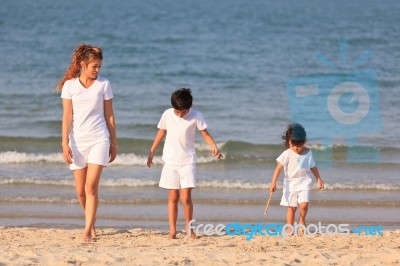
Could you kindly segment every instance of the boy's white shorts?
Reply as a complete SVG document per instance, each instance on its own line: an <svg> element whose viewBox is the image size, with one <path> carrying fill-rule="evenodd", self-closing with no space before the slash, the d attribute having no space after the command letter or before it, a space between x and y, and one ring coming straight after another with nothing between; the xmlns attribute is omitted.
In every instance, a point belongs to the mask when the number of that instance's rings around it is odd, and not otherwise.
<svg viewBox="0 0 400 266"><path fill-rule="evenodd" d="M99 165L108 166L109 158L109 154L110 144L109 139L100 139L93 141L82 141L78 143L74 142L70 142L70 146L72 151L72 159L73 163L69 166L71 170L76 170L85 168L89 164L95 164Z"/></svg>
<svg viewBox="0 0 400 266"><path fill-rule="evenodd" d="M288 191L284 191L282 197L280 204L280 205L284 206L297 207L299 202L299 204L303 202L309 202L310 195L310 191L308 190L302 190L300 191L294 191L290 192Z"/></svg>
<svg viewBox="0 0 400 266"><path fill-rule="evenodd" d="M194 188L196 184L196 164L182 165L177 165L165 164L163 167L159 184L160 187L168 189Z"/></svg>

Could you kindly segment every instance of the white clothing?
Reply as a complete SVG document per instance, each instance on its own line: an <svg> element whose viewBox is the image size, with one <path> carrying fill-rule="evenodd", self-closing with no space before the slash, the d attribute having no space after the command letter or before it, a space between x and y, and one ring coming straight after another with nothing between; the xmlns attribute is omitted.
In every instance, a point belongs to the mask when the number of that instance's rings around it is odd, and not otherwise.
<svg viewBox="0 0 400 266"><path fill-rule="evenodd" d="M108 138L99 139L90 141L80 141L77 143L70 143L73 158L72 159L73 163L69 165L70 170L74 170L86 168L88 164L95 164L99 165L108 166L109 156L110 142Z"/></svg>
<svg viewBox="0 0 400 266"><path fill-rule="evenodd" d="M72 128L71 126L70 139L71 143L74 143L82 141L92 141L109 137L109 133L104 115L104 100L109 100L113 98L113 95L110 83L107 79L100 77L99 76L89 88L85 88L81 83L78 78L71 79L66 81L62 89L61 98L72 100L73 115Z"/></svg>
<svg viewBox="0 0 400 266"><path fill-rule="evenodd" d="M196 164L182 165L177 165L165 164L163 167L159 184L160 187L168 189L177 189L190 188L194 188L196 184Z"/></svg>
<svg viewBox="0 0 400 266"><path fill-rule="evenodd" d="M297 207L297 203L308 202L309 202L310 195L310 191L308 190L302 190L300 191L290 191L292 192L286 191L284 192L281 200L280 205L289 207Z"/></svg>
<svg viewBox="0 0 400 266"><path fill-rule="evenodd" d="M170 108L165 111L162 116L157 127L167 131L164 145L162 158L165 164L180 165L196 164L195 139L196 129L201 131L207 128L207 125L201 113L193 109L189 109L189 112L182 118L176 115L173 108Z"/></svg>
<svg viewBox="0 0 400 266"><path fill-rule="evenodd" d="M310 150L305 154L300 155L296 153L290 149L287 149L275 160L284 166L284 183L283 190L284 194L287 190L289 192L305 190L310 190L312 181L311 175L312 173L310 169L316 166L315 162L313 158L311 150Z"/></svg>

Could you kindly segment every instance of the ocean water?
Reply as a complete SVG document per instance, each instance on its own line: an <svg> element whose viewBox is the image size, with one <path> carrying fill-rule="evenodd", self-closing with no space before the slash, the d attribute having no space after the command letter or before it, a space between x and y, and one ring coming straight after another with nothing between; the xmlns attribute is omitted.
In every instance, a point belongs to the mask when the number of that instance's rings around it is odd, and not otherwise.
<svg viewBox="0 0 400 266"><path fill-rule="evenodd" d="M382 225L386 228L400 228L400 146L399 137L400 111L398 104L400 97L400 33L398 29L400 2L394 0L284 1L171 1L72 1L56 2L48 0L30 1L16 1L4 0L0 13L0 225L33 226L83 226L83 215L76 201L72 174L63 163L60 146L62 106L59 93L54 93L54 88L68 66L72 52L78 43L91 43L103 48L104 58L101 75L110 79L114 94L113 101L120 147L118 159L102 172L98 226L167 228L167 192L157 187L162 164L160 146L154 168L148 169L145 165L158 121L163 111L170 106L170 94L179 87L191 87L194 98L194 108L202 112L214 137L226 158L217 162L199 136L197 143L198 161L198 186L193 193L195 208L194 218L199 222L268 221L285 221L285 209L279 206L281 190L275 193L267 218L262 215L276 159L284 149L280 137L297 107L291 103L287 88L288 81L301 77L325 77L333 73L335 77L356 71L371 70L376 73L373 99L377 104L374 110L376 121L371 122L372 132L363 125L354 124L356 144L349 140L349 135L337 130L338 124L325 122L321 117L327 101L319 101L310 113L300 115L321 134L333 137L329 143L319 138L309 139L308 145L312 148L321 167L320 172L326 184L326 190L321 192L314 187L308 216L310 222ZM367 52L370 56L358 65L354 63ZM323 61L318 55L323 54L332 64ZM348 161L349 154L355 156L355 160ZM332 158L324 156L331 151ZM179 217L182 225L182 212Z"/></svg>

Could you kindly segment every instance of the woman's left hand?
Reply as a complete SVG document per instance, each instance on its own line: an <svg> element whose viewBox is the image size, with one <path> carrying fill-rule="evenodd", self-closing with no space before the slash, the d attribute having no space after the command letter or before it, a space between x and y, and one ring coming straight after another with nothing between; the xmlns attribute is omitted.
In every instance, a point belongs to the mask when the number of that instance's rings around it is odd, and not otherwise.
<svg viewBox="0 0 400 266"><path fill-rule="evenodd" d="M117 155L117 150L118 146L116 145L112 145L110 146L109 155L109 163L113 162L115 159Z"/></svg>

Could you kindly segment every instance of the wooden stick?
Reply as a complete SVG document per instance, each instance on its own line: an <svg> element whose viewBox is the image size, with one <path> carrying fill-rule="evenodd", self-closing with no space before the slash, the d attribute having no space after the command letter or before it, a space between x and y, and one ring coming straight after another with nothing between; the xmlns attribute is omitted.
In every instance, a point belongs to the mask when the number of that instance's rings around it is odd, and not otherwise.
<svg viewBox="0 0 400 266"><path fill-rule="evenodd" d="M264 213L265 216L266 214L270 203L273 193L273 192L270 192L270 193L266 206Z"/></svg>

